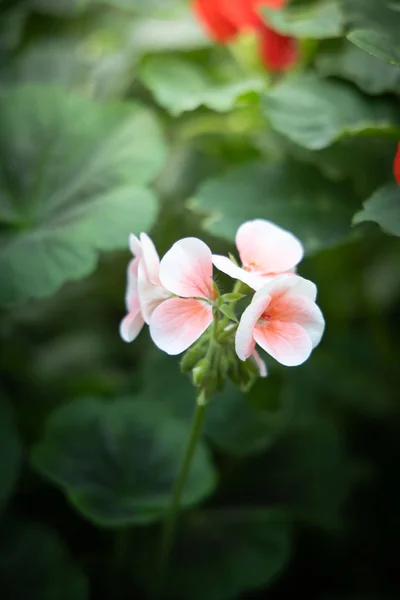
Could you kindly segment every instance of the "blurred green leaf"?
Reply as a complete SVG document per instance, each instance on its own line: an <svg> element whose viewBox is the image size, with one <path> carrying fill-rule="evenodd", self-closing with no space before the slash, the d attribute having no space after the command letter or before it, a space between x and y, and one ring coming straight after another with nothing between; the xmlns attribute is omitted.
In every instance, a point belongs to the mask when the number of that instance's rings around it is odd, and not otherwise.
<svg viewBox="0 0 400 600"><path fill-rule="evenodd" d="M265 112L273 128L298 144L312 150L318 150L326 147L345 136L358 135L390 135L400 139L400 120L398 108L389 101L367 98L348 85L338 81L319 79L315 73L309 72L298 76L285 79L279 83L265 96Z"/></svg>
<svg viewBox="0 0 400 600"><path fill-rule="evenodd" d="M1 279L0 304L7 305L24 302L31 297L42 297L52 293L67 280L83 277L95 268L98 252L126 246L129 232L147 229L152 225L157 209L156 198L144 186L155 177L163 164L165 155L164 143L159 127L152 114L140 106L119 104L104 106L59 88L31 86L12 89L0 94L0 152L1 160L0 181L1 193L0 220L3 224L0 239L0 269Z"/></svg>
<svg viewBox="0 0 400 600"><path fill-rule="evenodd" d="M172 12L183 6L183 0L148 0L144 4L142 0L48 0L31 0L33 5L37 10L60 16L73 16L81 12L90 7L101 7L108 6L113 8L122 9L139 13L149 14L161 12Z"/></svg>
<svg viewBox="0 0 400 600"><path fill-rule="evenodd" d="M364 208L353 217L353 224L358 224L367 221L372 221L378 223L385 232L393 235L400 236L400 185L393 183L377 190L364 204Z"/></svg>
<svg viewBox="0 0 400 600"><path fill-rule="evenodd" d="M245 395L232 384L228 384L223 392L215 397L209 407L206 423L205 433L216 445L226 452L234 456L243 457L259 453L274 443L282 433L290 417L290 411L282 396L279 382L271 378L258 383Z"/></svg>
<svg viewBox="0 0 400 600"><path fill-rule="evenodd" d="M0 396L0 513L13 491L17 481L22 455L22 447L16 427L11 409L4 398Z"/></svg>
<svg viewBox="0 0 400 600"><path fill-rule="evenodd" d="M297 425L273 447L264 464L264 476L267 480L268 496L271 504L291 510L296 516L320 527L335 528L343 525L343 508L351 488L351 469L346 455L341 431L334 423L325 418L316 417L308 423ZM297 390L295 402L304 401L302 392Z"/></svg>
<svg viewBox="0 0 400 600"><path fill-rule="evenodd" d="M0 528L0 568L1 594L2 600L85 600L88 596L87 583L83 575L71 561L63 544L56 534L51 530L37 523L21 521L17 522L7 520Z"/></svg>
<svg viewBox="0 0 400 600"><path fill-rule="evenodd" d="M347 37L351 42L369 54L385 61L391 64L400 66L400 46L394 45L394 41L386 32L370 29L360 30L362 29L350 32Z"/></svg>
<svg viewBox="0 0 400 600"><path fill-rule="evenodd" d="M184 600L226 600L231 599L248 590L270 585L282 572L290 556L291 550L290 528L284 514L274 511L252 507L229 509L214 509L194 512L181 520L170 570L170 575L164 597L182 598ZM140 543L134 562L140 577L148 586L152 585L154 574L151 568L156 548L157 540L147 535Z"/></svg>
<svg viewBox="0 0 400 600"><path fill-rule="evenodd" d="M244 394L232 384L228 384L222 393L216 395L211 401L207 411L204 432L205 436L223 451L234 456L245 456L258 453L271 444L279 435L288 417L287 405L280 401L280 382L269 377L265 382L255 385L248 394ZM156 404L161 403L170 414L188 424L193 410L191 400L194 394L189 378L181 373L176 358L156 352L150 357L145 365L143 377L144 385L139 399L148 404ZM159 374L157 378L153 377L155 373Z"/></svg>
<svg viewBox="0 0 400 600"><path fill-rule="evenodd" d="M229 111L240 101L241 97L252 92L257 93L264 89L266 84L261 78L248 77L226 82L216 82L208 71L192 61L183 58L168 56L155 56L147 58L141 70L141 78L154 95L158 103L175 116L187 111L193 110L202 105L219 112Z"/></svg>
<svg viewBox="0 0 400 600"><path fill-rule="evenodd" d="M400 92L400 69L393 65L386 64L374 57L364 52L354 45L345 40L341 40L323 47L317 56L316 61L316 66L319 73L324 76L334 76L342 78L354 83L364 92L368 94L375 95L393 91Z"/></svg>
<svg viewBox="0 0 400 600"><path fill-rule="evenodd" d="M343 509L352 487L354 479L354 467L346 451L342 428L335 422L333 414L322 400L326 398L317 394L314 386L301 371L289 376L286 391L288 404L293 408L289 420L278 439L264 454L256 456L246 463L236 466L222 491L222 500L233 502L240 505L250 503L256 498L259 505L282 510L296 519L326 530L333 530L342 527L344 523Z"/></svg>
<svg viewBox="0 0 400 600"><path fill-rule="evenodd" d="M43 439L33 450L32 460L35 467L46 476L64 489L71 502L86 518L101 526L122 526L132 523L143 524L161 519L168 510L172 488L180 467L183 453L189 432L187 424L173 418L161 406L124 399L109 401L89 398L75 401L56 410L48 421ZM205 448L200 445L197 450L183 496L183 506L189 506L199 502L213 491L216 477Z"/></svg>
<svg viewBox="0 0 400 600"><path fill-rule="evenodd" d="M279 32L286 35L291 35L298 38L303 38L320 39L338 37L342 34L344 27L344 17L341 6L341 2L334 0L323 0L304 5L290 5L283 9L279 10L263 7L262 12L266 19L266 22Z"/></svg>
<svg viewBox="0 0 400 600"><path fill-rule="evenodd" d="M347 19L350 24L350 31L347 37L353 43L366 52L384 61L394 64L400 65L400 47L398 31L400 27L400 14L396 8L395 1L379 2L375 0L346 0L344 7Z"/></svg>
<svg viewBox="0 0 400 600"><path fill-rule="evenodd" d="M316 151L311 151L290 141L276 133L277 138L276 145L281 144L284 152L289 154L296 160L314 165L320 169L328 178L337 181L347 181L352 187L360 198L364 198L392 177L393 167L393 158L396 152L398 141L386 138L345 137L326 148Z"/></svg>
<svg viewBox="0 0 400 600"><path fill-rule="evenodd" d="M194 203L196 209L209 214L205 226L212 234L234 241L237 227L246 220L257 218L264 218L292 231L300 238L308 252L316 252L339 243L350 236L353 196L347 187L324 178L317 169L297 163L289 162L268 164L255 162L230 170L218 178L205 182L197 192Z"/></svg>

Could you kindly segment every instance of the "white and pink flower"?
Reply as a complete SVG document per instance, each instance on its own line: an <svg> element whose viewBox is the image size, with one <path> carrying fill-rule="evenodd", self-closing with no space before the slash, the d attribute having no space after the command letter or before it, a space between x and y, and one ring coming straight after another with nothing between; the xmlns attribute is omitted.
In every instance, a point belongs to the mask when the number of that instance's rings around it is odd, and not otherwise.
<svg viewBox="0 0 400 600"><path fill-rule="evenodd" d="M321 339L324 329L324 317L315 302L316 298L316 286L311 282L296 275L281 275L272 279L255 293L251 303L243 313L236 333L235 346L238 357L243 361L253 354L257 344L280 363L286 366L296 366L305 362Z"/></svg>
<svg viewBox="0 0 400 600"><path fill-rule="evenodd" d="M227 257L219 255L213 255L213 263L218 269L233 278L241 281L256 290L263 286L267 281L279 274L287 272L293 272L303 257L304 250L300 241L291 233L266 220L258 219L241 224L236 235L236 244L242 264L241 268Z"/></svg>
<svg viewBox="0 0 400 600"><path fill-rule="evenodd" d="M128 313L122 321L120 327L120 335L124 341L131 342L136 338L145 323L149 324L151 337L158 347L169 354L180 354L195 342L213 321L212 305L215 298L215 293L212 275L213 268L211 251L205 243L196 238L185 238L175 243L161 261L153 243L147 235L142 233L139 240L135 235L130 235L130 248L135 257L128 265L126 303Z"/></svg>

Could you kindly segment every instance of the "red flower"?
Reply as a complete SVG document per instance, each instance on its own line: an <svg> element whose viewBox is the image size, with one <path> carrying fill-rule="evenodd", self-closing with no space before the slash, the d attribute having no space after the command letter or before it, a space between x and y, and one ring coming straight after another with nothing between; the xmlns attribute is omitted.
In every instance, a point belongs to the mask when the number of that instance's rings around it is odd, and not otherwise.
<svg viewBox="0 0 400 600"><path fill-rule="evenodd" d="M396 180L399 185L400 185L400 143L399 143L393 166L394 174Z"/></svg>
<svg viewBox="0 0 400 600"><path fill-rule="evenodd" d="M247 30L254 30L258 34L261 60L268 70L277 72L285 70L294 64L297 59L297 44L294 38L282 35L265 25L257 10L263 6L279 10L286 4L287 0L194 0L194 10L200 20L207 30L210 36L217 42L226 43L234 39L238 34Z"/></svg>

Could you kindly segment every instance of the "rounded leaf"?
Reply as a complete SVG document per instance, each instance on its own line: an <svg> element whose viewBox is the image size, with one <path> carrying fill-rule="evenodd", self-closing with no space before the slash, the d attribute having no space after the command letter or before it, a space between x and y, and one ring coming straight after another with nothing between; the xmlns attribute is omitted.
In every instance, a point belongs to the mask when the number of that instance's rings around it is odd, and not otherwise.
<svg viewBox="0 0 400 600"><path fill-rule="evenodd" d="M63 488L75 507L91 521L104 526L118 526L156 521L164 516L169 506L172 488L178 474L189 432L186 424L170 417L162 407L124 399L110 401L87 398L73 402L60 408L50 417L42 441L33 449L33 463L38 470ZM205 449L201 444L197 449L182 500L183 507L198 503L212 491L215 483L215 474Z"/></svg>

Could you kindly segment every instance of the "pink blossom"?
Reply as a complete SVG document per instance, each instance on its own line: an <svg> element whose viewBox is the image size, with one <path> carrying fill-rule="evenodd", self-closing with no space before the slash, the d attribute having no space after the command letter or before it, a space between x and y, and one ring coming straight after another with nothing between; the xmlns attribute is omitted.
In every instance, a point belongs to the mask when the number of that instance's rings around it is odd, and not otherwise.
<svg viewBox="0 0 400 600"><path fill-rule="evenodd" d="M163 300L171 295L161 286L158 274L160 262L155 246L147 234L141 232L139 240L135 235L131 234L129 241L130 248L134 258L130 261L127 271L127 288L125 298L127 313L120 325L120 335L124 341L131 342L138 336L145 322L149 323L153 311Z"/></svg>
<svg viewBox="0 0 400 600"><path fill-rule="evenodd" d="M322 336L324 329L324 317L315 302L316 298L316 286L311 282L296 275L289 275L285 274L273 278L255 293L251 303L243 313L237 330L235 343L237 356L244 361L254 352L256 343L280 363L286 366L296 366L301 364L310 356L312 349L316 347Z"/></svg>
<svg viewBox="0 0 400 600"><path fill-rule="evenodd" d="M175 296L164 301L155 308L150 319L150 334L155 344L162 350L169 354L174 355L182 353L198 339L213 321L212 303L215 299L215 294L212 276L213 267L211 251L205 243L196 238L184 238L174 244L161 261L159 268L159 278L161 285Z"/></svg>
<svg viewBox="0 0 400 600"><path fill-rule="evenodd" d="M213 263L217 268L231 277L240 280L256 290L263 286L270 278L282 273L294 271L295 267L301 260L303 256L303 247L301 243L294 235L266 220L259 219L249 221L240 226L236 235L236 244L242 264L241 268L228 258L220 255L213 255Z"/></svg>

